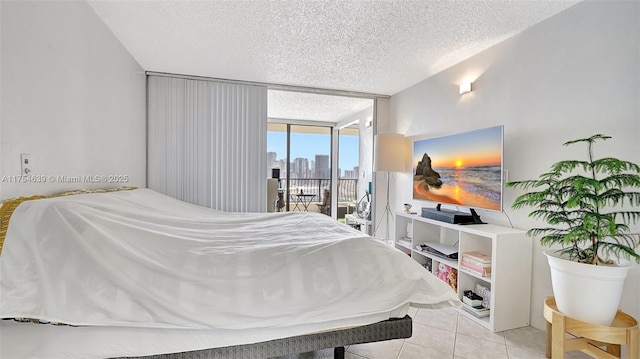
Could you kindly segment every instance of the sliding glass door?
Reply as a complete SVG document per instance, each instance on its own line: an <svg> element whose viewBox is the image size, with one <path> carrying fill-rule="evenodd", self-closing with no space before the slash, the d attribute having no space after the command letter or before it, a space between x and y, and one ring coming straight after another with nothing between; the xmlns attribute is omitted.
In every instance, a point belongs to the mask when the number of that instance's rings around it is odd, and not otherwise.
<svg viewBox="0 0 640 359"><path fill-rule="evenodd" d="M344 214L353 213L358 199L358 180L360 176L360 131L358 125L344 128L338 130L338 184L337 188L338 192L338 218L344 218Z"/></svg>
<svg viewBox="0 0 640 359"><path fill-rule="evenodd" d="M280 189L285 205L281 210L290 211L303 211L318 212L331 215L330 195L331 187L331 158L332 127L269 123L267 129L267 163L269 170L276 168L280 170Z"/></svg>

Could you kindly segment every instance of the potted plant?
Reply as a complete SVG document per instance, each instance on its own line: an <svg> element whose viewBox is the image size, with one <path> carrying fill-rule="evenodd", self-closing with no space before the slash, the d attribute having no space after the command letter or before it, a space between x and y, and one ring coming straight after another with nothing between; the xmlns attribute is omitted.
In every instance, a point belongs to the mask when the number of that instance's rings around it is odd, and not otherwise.
<svg viewBox="0 0 640 359"><path fill-rule="evenodd" d="M515 209L530 207L535 209L528 215L533 218L542 219L550 226L530 229L527 234L539 237L542 246L561 247L557 251L545 251L551 269L552 285L558 309L565 314L580 320L601 325L609 325L615 316L620 300L625 278L632 265L629 259L640 263L640 255L637 251L640 244L640 238L637 233L631 233L629 226L640 219L640 166L631 162L609 157L594 159L593 148L595 141L611 139L611 137L598 134L590 137L567 142L563 145L587 144L587 156L585 160L563 160L552 165L550 171L540 175L538 179L507 182L506 187L520 188L528 192L517 197L511 206Z"/></svg>

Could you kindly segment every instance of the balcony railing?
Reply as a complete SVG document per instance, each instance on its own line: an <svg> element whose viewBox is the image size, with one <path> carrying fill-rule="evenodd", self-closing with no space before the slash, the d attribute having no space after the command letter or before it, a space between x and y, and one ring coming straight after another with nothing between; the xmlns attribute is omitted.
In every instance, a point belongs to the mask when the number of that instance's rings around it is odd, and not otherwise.
<svg viewBox="0 0 640 359"><path fill-rule="evenodd" d="M291 178L289 184L289 189L291 194L300 193L301 189L304 194L313 194L316 196L313 202L323 202L323 197L324 189L330 189L330 179L321 179L313 178L297 179ZM338 202L353 202L357 201L357 197L358 179L338 179ZM286 186L286 180L284 178L281 185Z"/></svg>

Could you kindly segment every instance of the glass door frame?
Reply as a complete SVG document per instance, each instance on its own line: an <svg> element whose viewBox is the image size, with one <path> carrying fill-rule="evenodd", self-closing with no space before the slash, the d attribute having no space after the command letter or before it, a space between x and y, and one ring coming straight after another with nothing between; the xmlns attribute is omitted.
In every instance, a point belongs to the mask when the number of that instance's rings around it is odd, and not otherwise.
<svg viewBox="0 0 640 359"><path fill-rule="evenodd" d="M268 89L272 90L281 91L297 92L322 95L328 95L369 99L373 101L372 134L372 144L375 144L375 137L378 133L380 128L389 130L389 102L390 96L377 94L348 91L332 90L308 87L303 87L287 85L268 84ZM384 211L384 207L378 208L386 202L378 200L380 193L378 174L372 170L371 177L372 186L371 197L371 212L372 228L378 228L378 220L376 214ZM326 126L328 122L308 121L302 121L298 120L268 117L267 122L293 124ZM337 220L337 183L335 180L338 176L336 171L336 178L333 178L331 192L336 194L335 198L332 194L332 212ZM338 139L334 135L332 139L332 146L338 146L333 144ZM373 161L375 156L372 150L370 155ZM332 163L335 156L332 152ZM375 235L375 229L373 235Z"/></svg>
<svg viewBox="0 0 640 359"><path fill-rule="evenodd" d="M291 203L291 187L290 183L291 179L291 126L303 126L327 128L330 136L330 172L329 185L331 198L330 201L330 209L331 217L337 220L337 185L338 181L337 168L337 156L338 144L337 129L334 124L329 122L308 121L280 120L271 119L267 122L286 125L286 160L287 160L285 185L286 207L287 211L290 211Z"/></svg>

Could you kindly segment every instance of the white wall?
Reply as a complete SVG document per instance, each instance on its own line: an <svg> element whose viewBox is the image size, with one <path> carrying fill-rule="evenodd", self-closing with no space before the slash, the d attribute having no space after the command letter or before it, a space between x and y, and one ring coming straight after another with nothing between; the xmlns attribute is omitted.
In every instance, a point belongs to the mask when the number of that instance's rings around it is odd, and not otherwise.
<svg viewBox="0 0 640 359"><path fill-rule="evenodd" d="M584 148L562 147L565 141L601 133L610 135L614 139L597 145L597 154L614 156L640 163L640 3L629 1L604 2L587 1L543 22L516 36L393 96L390 102L390 132L403 133L408 136L436 136L503 124L505 131L505 166L510 180L533 179L557 160L584 156ZM531 316L532 326L543 328L542 305L544 298L552 294L548 266L542 254L543 248L534 240ZM527 217L528 210L513 211L509 206L519 191L508 189L504 198L506 214L481 211L480 215L486 221L509 226L508 216L516 228L527 229L538 223ZM637 265L627 280L621 308L635 317L640 318L640 270ZM400 210L403 203L411 200L411 177L408 173L399 175L393 189L393 210ZM474 79L474 91L462 96L458 95L458 83L467 78ZM412 201L415 209L429 203Z"/></svg>
<svg viewBox="0 0 640 359"><path fill-rule="evenodd" d="M146 160L145 75L143 70L85 2L74 1L64 2L1 2L1 44L0 177L4 180L0 184L0 198L40 193L44 194L75 188L117 187L122 185L145 186ZM127 183L60 183L58 176L81 176L86 175L128 175ZM31 153L33 175L43 175L47 183L12 183L15 176L20 174L20 153Z"/></svg>

